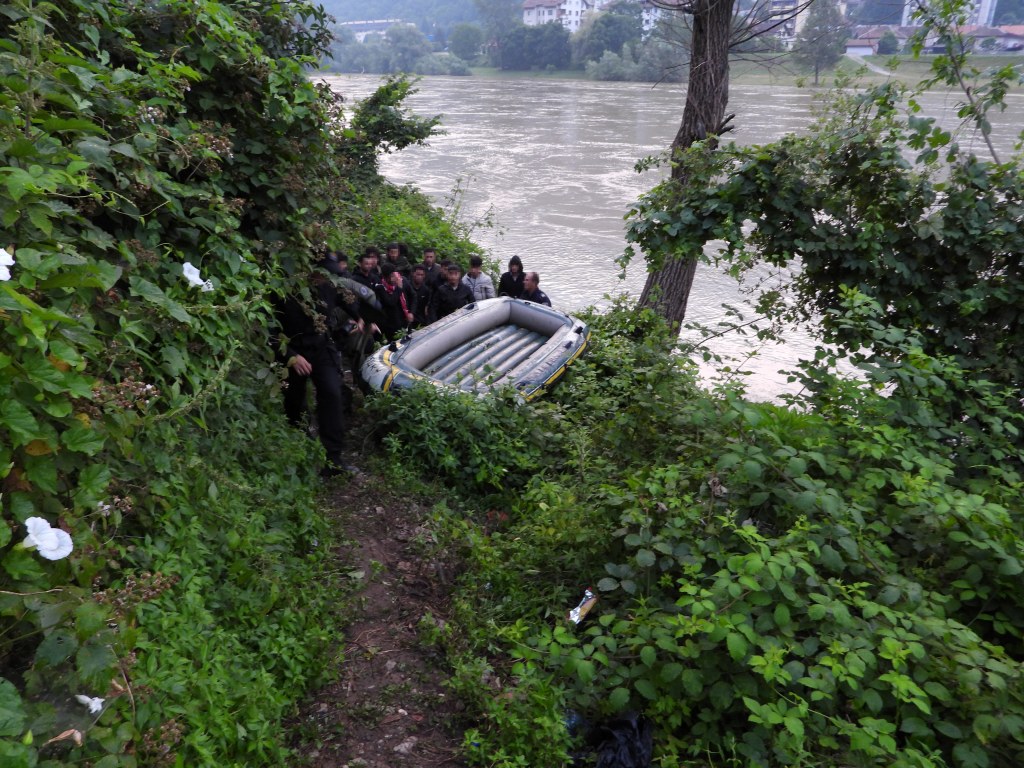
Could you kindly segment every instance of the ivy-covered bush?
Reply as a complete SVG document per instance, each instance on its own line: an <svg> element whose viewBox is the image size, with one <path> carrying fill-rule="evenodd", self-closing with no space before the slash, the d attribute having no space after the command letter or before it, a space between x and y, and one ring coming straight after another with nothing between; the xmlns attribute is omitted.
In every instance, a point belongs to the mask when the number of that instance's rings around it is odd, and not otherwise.
<svg viewBox="0 0 1024 768"><path fill-rule="evenodd" d="M396 100L407 92L400 80L363 110L344 115L340 98L304 75L329 41L322 10L305 3L122 2L118 0L15 0L0 9L0 764L6 766L280 765L287 761L279 724L302 690L320 675L323 647L332 624L326 528L312 500L317 454L308 438L282 424L267 343L269 297L275 292L304 290L315 247L342 236L372 200L360 162L375 151L424 139L434 123L406 118Z"/></svg>
<svg viewBox="0 0 1024 768"><path fill-rule="evenodd" d="M654 723L655 766L1005 766L1024 760L1024 657L1019 578L1024 569L1018 484L1006 473L984 487L963 488L955 449L939 435L892 420L892 410L927 405L931 397L914 399L882 377L927 380L938 390L947 379L967 380L953 360L927 357L911 335L879 337L905 365L877 370L864 380L839 377L824 355L803 373L816 383L813 397L791 407L746 401L733 392L702 393L663 324L649 313L619 306L592 322L592 344L546 401L491 418L545 424L521 452L504 459L508 476L531 474L480 500L481 487L459 484L459 503L438 506L436 531L463 551L467 569L455 601L455 618L439 637L453 665L453 686L473 704L476 717L465 746L473 765L566 765L583 747L570 736L569 722L599 723L626 711L640 711ZM880 311L862 296L849 295L842 320L870 331ZM601 598L579 627L565 618L588 586ZM393 400L393 440L415 428L401 398ZM428 464L432 471L465 448L448 444ZM509 431L502 428L489 445L501 445Z"/></svg>

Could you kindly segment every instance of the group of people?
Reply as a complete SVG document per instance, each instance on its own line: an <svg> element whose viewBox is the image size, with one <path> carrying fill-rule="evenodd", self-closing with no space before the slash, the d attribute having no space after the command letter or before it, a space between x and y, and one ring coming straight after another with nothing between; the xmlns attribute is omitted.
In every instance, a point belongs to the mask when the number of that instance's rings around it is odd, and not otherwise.
<svg viewBox="0 0 1024 768"><path fill-rule="evenodd" d="M521 258L512 256L507 271L500 276L497 292L490 276L483 272L483 259L472 254L465 275L460 264L446 259L438 262L436 248L425 248L420 263L412 265L402 245L391 242L383 254L374 246L367 247L352 266L344 252L326 250L318 262L311 292L313 307L297 296L282 297L274 303L278 329L271 340L279 361L287 367L288 374L284 398L285 415L294 426L301 426L306 409L308 380L313 382L316 395L316 417L318 433L327 455L326 476L357 471L343 459L346 414L351 412L352 393L344 378L347 363L356 383L363 386L359 371L363 357L371 352L377 340L393 341L412 329L430 324L476 301L503 295L551 306L549 298L539 287L539 275L535 272L524 273Z"/></svg>

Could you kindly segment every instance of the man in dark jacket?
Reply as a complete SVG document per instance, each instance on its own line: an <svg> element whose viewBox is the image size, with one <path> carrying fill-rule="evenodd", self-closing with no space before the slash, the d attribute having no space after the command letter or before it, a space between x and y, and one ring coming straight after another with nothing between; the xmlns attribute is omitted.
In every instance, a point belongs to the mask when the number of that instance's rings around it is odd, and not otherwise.
<svg viewBox="0 0 1024 768"><path fill-rule="evenodd" d="M421 264L424 268L426 273L425 280L426 284L433 290L446 281L447 276L438 263L436 251L433 247L429 247L423 250L423 260Z"/></svg>
<svg viewBox="0 0 1024 768"><path fill-rule="evenodd" d="M539 274L536 272L530 272L525 275L524 282L524 289L520 298L530 302L552 306L551 302L547 295L539 289Z"/></svg>
<svg viewBox="0 0 1024 768"><path fill-rule="evenodd" d="M300 428L306 405L307 382L312 380L315 390L318 433L327 455L327 465L323 473L329 476L356 470L342 459L345 431L344 404L340 358L332 336L338 302L337 290L326 275L314 273L311 291L314 306L310 307L294 296L274 299L274 308L279 330L271 338L277 358L288 369L287 386L284 393L284 409L289 422Z"/></svg>
<svg viewBox="0 0 1024 768"><path fill-rule="evenodd" d="M431 322L438 320L473 302L473 296L471 290L461 282L461 266L452 263L448 268L447 281L439 286L434 292L431 302L431 309L429 316Z"/></svg>
<svg viewBox="0 0 1024 768"><path fill-rule="evenodd" d="M348 258L346 254L340 251L332 250L327 250L324 256L318 264L318 266L339 277L346 278L352 277L348 267Z"/></svg>
<svg viewBox="0 0 1024 768"><path fill-rule="evenodd" d="M515 298L521 298L524 287L524 277L522 261L518 255L514 255L510 258L508 271L502 274L499 281L498 296L506 295Z"/></svg>
<svg viewBox="0 0 1024 768"><path fill-rule="evenodd" d="M429 323L428 316L433 290L427 281L425 266L421 264L414 267L410 284L411 291L413 298L413 305L412 309L414 316L413 327L420 327Z"/></svg>
<svg viewBox="0 0 1024 768"><path fill-rule="evenodd" d="M351 277L361 284L373 290L380 281L380 276L376 266L376 261L378 254L377 250L371 247L367 249L358 259L356 268Z"/></svg>
<svg viewBox="0 0 1024 768"><path fill-rule="evenodd" d="M382 278L383 276L383 266L388 263L401 273L403 277L408 277L411 273L412 266L407 257L403 251L405 250L401 244L394 242L388 245L383 262L380 266L382 270Z"/></svg>

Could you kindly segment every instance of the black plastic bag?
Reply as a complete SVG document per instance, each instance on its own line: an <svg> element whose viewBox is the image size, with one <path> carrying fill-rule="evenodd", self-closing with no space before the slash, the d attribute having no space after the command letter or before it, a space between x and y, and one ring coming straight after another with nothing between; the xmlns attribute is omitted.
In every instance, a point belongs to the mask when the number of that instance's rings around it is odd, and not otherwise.
<svg viewBox="0 0 1024 768"><path fill-rule="evenodd" d="M593 727L587 739L596 753L596 768L649 768L653 750L653 726L650 720L637 712L628 712Z"/></svg>

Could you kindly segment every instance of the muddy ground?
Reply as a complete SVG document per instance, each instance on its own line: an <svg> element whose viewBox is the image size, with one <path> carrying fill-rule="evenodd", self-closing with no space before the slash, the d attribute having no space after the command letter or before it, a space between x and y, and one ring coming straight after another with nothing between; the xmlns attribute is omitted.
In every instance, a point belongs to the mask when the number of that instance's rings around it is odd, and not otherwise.
<svg viewBox="0 0 1024 768"><path fill-rule="evenodd" d="M397 496L372 475L362 473L325 482L323 505L330 510L342 543L337 552L337 568L355 589L339 598L338 612L346 621L332 670L326 670L330 684L310 696L293 725L293 745L302 765L314 768L382 768L464 766L459 756L462 732L461 705L444 685L448 670L441 652L420 641L419 625L424 616L446 620L453 565L442 561L430 544L426 504Z"/></svg>

